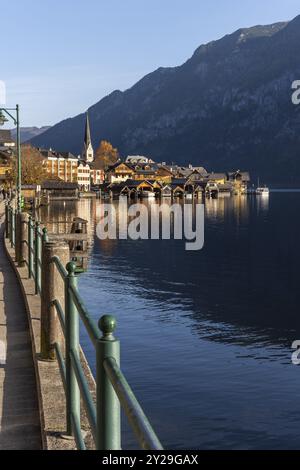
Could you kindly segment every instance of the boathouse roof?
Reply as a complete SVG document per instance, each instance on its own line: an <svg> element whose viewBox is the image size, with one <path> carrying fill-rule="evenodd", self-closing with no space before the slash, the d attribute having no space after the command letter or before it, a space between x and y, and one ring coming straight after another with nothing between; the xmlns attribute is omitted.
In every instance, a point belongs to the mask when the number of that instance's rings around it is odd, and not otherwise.
<svg viewBox="0 0 300 470"><path fill-rule="evenodd" d="M146 176L148 175L152 175L154 174L156 170L137 170L135 173L138 175L142 175Z"/></svg>
<svg viewBox="0 0 300 470"><path fill-rule="evenodd" d="M54 190L55 189L73 190L78 188L78 187L77 183L68 182L55 180L46 180L41 184L42 189Z"/></svg>
<svg viewBox="0 0 300 470"><path fill-rule="evenodd" d="M173 178L171 183L173 187L174 186L178 186L182 185L183 186L185 185L187 181L186 178Z"/></svg>
<svg viewBox="0 0 300 470"><path fill-rule="evenodd" d="M226 173L215 173L213 172L208 174L208 178L211 180L221 179L225 179L226 181L227 177Z"/></svg>
<svg viewBox="0 0 300 470"><path fill-rule="evenodd" d="M116 168L122 164L126 166L129 169L133 171L134 171L134 167L133 165L128 163L124 161L119 161L114 164L108 167L107 172L113 171Z"/></svg>
<svg viewBox="0 0 300 470"><path fill-rule="evenodd" d="M241 180L246 182L250 181L250 176L249 172L247 172L238 170L234 172L228 172L228 177L230 180L239 178L239 176Z"/></svg>

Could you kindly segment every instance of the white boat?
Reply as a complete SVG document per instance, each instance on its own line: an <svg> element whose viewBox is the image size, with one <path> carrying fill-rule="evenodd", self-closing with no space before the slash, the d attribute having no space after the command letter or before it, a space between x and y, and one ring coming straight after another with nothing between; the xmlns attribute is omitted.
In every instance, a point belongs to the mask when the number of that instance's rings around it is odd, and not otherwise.
<svg viewBox="0 0 300 470"><path fill-rule="evenodd" d="M265 196L269 196L269 188L265 187L258 187L256 190L256 194L259 195Z"/></svg>

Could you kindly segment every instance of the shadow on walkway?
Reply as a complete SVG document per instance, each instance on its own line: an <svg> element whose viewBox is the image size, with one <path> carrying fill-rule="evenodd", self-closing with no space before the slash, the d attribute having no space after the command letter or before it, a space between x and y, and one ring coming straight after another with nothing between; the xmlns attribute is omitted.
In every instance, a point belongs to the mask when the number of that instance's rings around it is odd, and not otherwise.
<svg viewBox="0 0 300 470"><path fill-rule="evenodd" d="M3 244L3 233L4 227L2 222L0 230L0 450L9 449L22 450L41 449L41 435L35 377L26 310L16 276L5 255Z"/></svg>

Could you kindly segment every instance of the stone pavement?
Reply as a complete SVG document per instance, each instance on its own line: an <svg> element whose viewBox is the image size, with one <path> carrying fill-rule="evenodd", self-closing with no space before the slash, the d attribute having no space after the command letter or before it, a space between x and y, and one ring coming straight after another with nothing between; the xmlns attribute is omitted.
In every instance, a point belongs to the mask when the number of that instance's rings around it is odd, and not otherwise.
<svg viewBox="0 0 300 470"><path fill-rule="evenodd" d="M27 316L22 296L16 276L5 254L3 244L3 237L4 225L3 220L4 204L0 203L0 311L0 450L8 449L17 450L41 449L41 435L35 375L29 333Z"/></svg>

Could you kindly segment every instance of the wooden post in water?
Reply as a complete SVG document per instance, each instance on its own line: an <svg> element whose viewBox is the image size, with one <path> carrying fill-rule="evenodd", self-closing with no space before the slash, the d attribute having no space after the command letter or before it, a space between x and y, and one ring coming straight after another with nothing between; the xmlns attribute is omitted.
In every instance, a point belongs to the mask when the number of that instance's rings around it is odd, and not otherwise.
<svg viewBox="0 0 300 470"><path fill-rule="evenodd" d="M54 302L55 300L59 302L64 311L64 281L61 276L52 260L54 256L58 257L64 267L69 261L69 245L60 241L55 242L45 242L42 247L41 294L41 358L50 361L55 360L55 343L62 343L62 333L60 323Z"/></svg>

